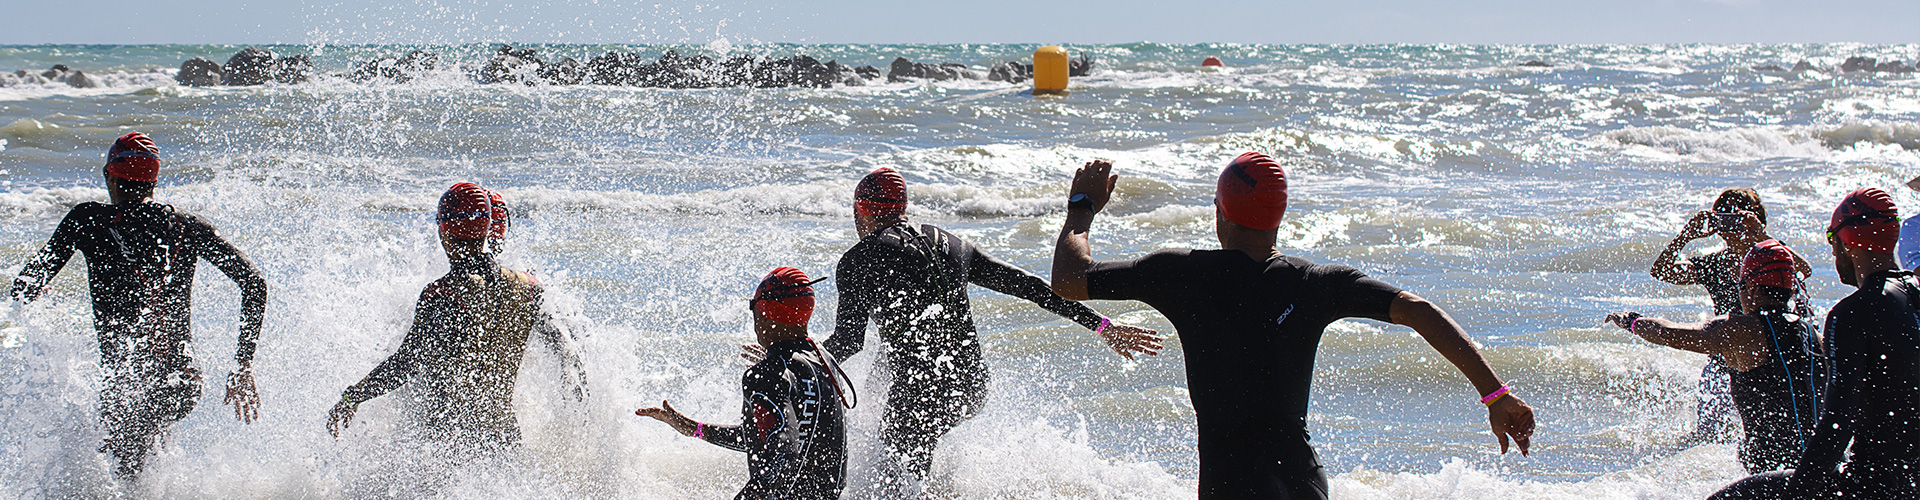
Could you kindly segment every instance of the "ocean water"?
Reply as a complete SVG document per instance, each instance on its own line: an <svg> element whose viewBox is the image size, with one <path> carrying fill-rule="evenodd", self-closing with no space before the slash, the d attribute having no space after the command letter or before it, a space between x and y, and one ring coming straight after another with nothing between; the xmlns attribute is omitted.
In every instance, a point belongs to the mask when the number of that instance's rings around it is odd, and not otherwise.
<svg viewBox="0 0 1920 500"><path fill-rule="evenodd" d="M1093 227L1096 258L1119 259L1162 248L1211 246L1213 176L1242 150L1269 151L1288 167L1293 202L1281 231L1284 253L1358 268L1440 303L1473 335L1497 370L1539 411L1532 457L1500 454L1467 382L1408 329L1361 320L1334 324L1320 349L1310 427L1339 499L1699 499L1743 474L1728 444L1685 445L1702 356L1654 346L1598 323L1613 310L1695 319L1711 310L1704 291L1654 282L1645 270L1687 216L1728 186L1760 190L1776 235L1815 262L1815 302L1824 307L1844 295L1819 232L1834 201L1857 186L1881 186L1911 208L1920 198L1899 185L1920 170L1920 82L1911 75L1755 72L1750 65L1837 64L1848 55L1910 60L1920 46L1334 46L1140 45L1070 46L1101 65L1062 98L1034 98L1015 85L984 81L885 83L827 89L660 89L476 84L470 75L491 50L485 45L433 47L455 66L404 84L356 84L336 76L356 63L418 46L281 46L275 52L310 54L322 76L314 83L243 88L180 88L170 76L190 56L224 61L241 46L0 46L0 71L70 65L108 83L94 90L24 83L0 88L0 270L15 274L73 204L105 199L99 172L104 147L128 129L152 134L169 159L157 199L206 216L263 268L272 293L256 366L264 404L259 423L234 422L215 377L195 413L176 425L141 485L115 485L100 454L94 395L100 383L82 267L77 259L25 313L27 338L0 354L0 497L337 498L729 498L745 478L745 456L691 440L631 411L667 399L698 420L727 421L738 415L738 344L752 341L742 299L766 270L784 264L822 275L854 241L850 188L869 169L892 165L909 179L913 219L946 227L1029 271L1046 272L1072 168L1094 157L1116 161L1120 193ZM937 498L1193 498L1194 428L1176 339L1164 355L1126 363L1087 332L1026 303L978 288L973 294L993 379L988 407L941 443L929 491ZM586 351L592 397L581 404L562 398L551 355L532 349L517 394L527 446L518 457L451 468L403 438L401 413L385 398L362 406L358 423L337 440L323 430L327 408L399 344L420 288L446 270L429 218L439 192L462 180L502 190L519 214L504 261L536 273ZM538 46L548 58L615 51L812 56L884 68L894 57L982 66L1026 57L1033 45L713 45L701 46ZM239 293L207 265L194 304L198 363L212 375L231 370ZM884 378L871 372L877 344L846 364L868 401L852 413L853 498L878 498L869 473ZM1126 321L1170 330L1164 318L1138 302L1094 302L1094 308ZM815 321L816 339L828 334L836 291L829 281ZM1198 67L1211 54L1228 62L1224 70Z"/></svg>

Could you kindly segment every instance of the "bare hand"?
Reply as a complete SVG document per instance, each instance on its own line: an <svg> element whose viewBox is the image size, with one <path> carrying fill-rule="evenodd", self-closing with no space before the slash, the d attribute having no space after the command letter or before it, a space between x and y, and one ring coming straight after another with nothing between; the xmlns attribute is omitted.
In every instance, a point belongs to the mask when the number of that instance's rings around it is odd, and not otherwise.
<svg viewBox="0 0 1920 500"><path fill-rule="evenodd" d="M1524 456L1528 456L1531 437L1535 429L1534 410L1511 393L1503 396L1489 407L1489 422L1493 432L1498 437L1502 455L1508 451L1510 438Z"/></svg>
<svg viewBox="0 0 1920 500"><path fill-rule="evenodd" d="M1630 313L1613 313L1606 316L1605 321L1608 323L1623 329L1629 329L1632 320L1635 316Z"/></svg>
<svg viewBox="0 0 1920 500"><path fill-rule="evenodd" d="M765 347L758 344L741 344L742 350L741 357L750 363L757 364L764 360L766 356L766 351Z"/></svg>
<svg viewBox="0 0 1920 500"><path fill-rule="evenodd" d="M1704 238L1713 234L1711 230L1708 226L1708 222L1711 217L1712 212L1703 210L1698 212L1689 220L1684 228L1680 237L1686 240L1692 240Z"/></svg>
<svg viewBox="0 0 1920 500"><path fill-rule="evenodd" d="M258 411L260 402L253 375L249 367L243 366L238 370L229 374L227 388L223 404L234 405L236 419L246 424L250 424L258 419Z"/></svg>
<svg viewBox="0 0 1920 500"><path fill-rule="evenodd" d="M343 399L333 407L329 413L329 419L326 427L328 431L333 437L338 438L340 434L340 431L350 426L351 421L357 409L357 404L355 404Z"/></svg>
<svg viewBox="0 0 1920 500"><path fill-rule="evenodd" d="M1075 171L1074 179L1070 187L1070 196L1074 194L1086 194L1093 206L1092 210L1096 213L1100 212L1108 202L1117 184L1118 176L1111 173L1113 165L1109 160L1097 159L1087 163Z"/></svg>
<svg viewBox="0 0 1920 500"><path fill-rule="evenodd" d="M1109 347L1124 358L1130 360L1134 360L1136 354L1143 354L1156 356L1163 347L1161 342L1163 338L1157 331L1136 326L1113 323L1102 331L1101 335Z"/></svg>
<svg viewBox="0 0 1920 500"><path fill-rule="evenodd" d="M671 407L667 400L663 400L661 407L653 408L642 408L635 411L638 416L650 417L668 424L683 435L691 437L695 434L697 424Z"/></svg>

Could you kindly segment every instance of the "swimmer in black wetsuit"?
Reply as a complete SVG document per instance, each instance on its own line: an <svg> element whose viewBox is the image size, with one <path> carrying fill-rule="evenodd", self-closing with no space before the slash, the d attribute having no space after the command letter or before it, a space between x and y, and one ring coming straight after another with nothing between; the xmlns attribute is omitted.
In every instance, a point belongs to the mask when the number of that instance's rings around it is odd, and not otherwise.
<svg viewBox="0 0 1920 500"><path fill-rule="evenodd" d="M1879 189L1868 188L1851 192L1834 212L1828 230L1836 270L1842 281L1859 289L1833 306L1827 318L1826 341L1833 368L1821 416L1797 470L1759 474L1732 484L1714 496L1715 500L1789 498L1920 499L1920 317L1920 288L1912 272L1901 270L1893 255L1898 233L1897 210L1891 198Z"/></svg>
<svg viewBox="0 0 1920 500"><path fill-rule="evenodd" d="M1827 374L1825 353L1808 317L1792 313L1792 301L1801 285L1796 275L1794 253L1776 240L1769 239L1754 245L1735 272L1741 281L1743 314L1724 315L1700 324L1682 324L1629 312L1609 315L1607 321L1656 344L1719 356L1731 371L1731 392L1745 432L1739 455L1749 474L1796 467L1818 416L1819 395Z"/></svg>
<svg viewBox="0 0 1920 500"><path fill-rule="evenodd" d="M10 291L17 304L34 301L78 249L85 257L105 384L100 395L100 417L108 435L101 452L111 452L117 460L114 472L125 480L137 477L158 434L192 410L201 392L201 376L191 357L191 295L197 260L204 258L236 282L242 294L241 328L235 369L229 376L225 403L234 405L237 419L249 423L257 418L259 401L250 367L261 328L267 286L257 269L242 252L220 236L209 222L194 214L151 201L161 160L154 142L137 131L120 137L110 150L104 174L112 205L89 202L74 206L42 250L23 269Z"/></svg>
<svg viewBox="0 0 1920 500"><path fill-rule="evenodd" d="M781 266L764 278L750 303L754 316L756 338L764 356L743 375L741 425L712 425L693 421L662 400L662 407L638 409L635 413L665 422L684 435L698 438L726 448L748 453L750 478L735 499L831 500L839 498L844 482L846 459L842 389L844 374L837 371L833 361L808 338L806 326L815 304L810 280L798 269Z"/></svg>
<svg viewBox="0 0 1920 500"><path fill-rule="evenodd" d="M457 447L460 452L492 453L516 448L521 437L513 405L513 392L526 347L536 337L556 352L574 399L586 397L584 370L568 336L553 324L550 314L543 310L543 287L531 274L502 267L495 262L493 249L504 237L509 219L504 200L495 193L470 183L454 184L441 198L438 211L439 235L452 267L447 275L428 285L419 297L413 324L398 350L359 382L348 388L330 413L326 429L335 436L350 425L359 405L413 381L413 399L407 407L428 439Z"/></svg>
<svg viewBox="0 0 1920 500"><path fill-rule="evenodd" d="M1025 299L1102 335L1111 348L1130 360L1135 353L1158 354L1160 338L1151 330L1111 323L1089 307L1058 297L1041 278L983 253L967 241L932 225L907 223L905 180L889 167L871 172L856 188L856 228L862 239L844 254L837 267L839 298L835 332L823 345L833 355L843 360L862 350L870 317L888 348L885 366L894 372L883 418L882 439L891 457L904 462L906 470L919 480L928 478L937 441L952 428L980 411L989 377L974 323L966 286L970 283Z"/></svg>
<svg viewBox="0 0 1920 500"><path fill-rule="evenodd" d="M1220 176L1216 196L1216 226L1222 250L1162 250L1134 260L1098 262L1092 260L1087 231L1095 214L1106 204L1118 179L1105 159L1091 162L1075 173L1066 221L1053 258L1053 288L1068 299L1141 300L1156 309L1175 326L1186 355L1187 380L1198 426L1199 498L1326 499L1326 475L1307 439L1306 418L1314 358L1326 325L1341 318L1361 317L1411 326L1470 380L1488 407L1490 423L1504 453L1511 438L1526 454L1534 428L1533 410L1508 391L1459 326L1436 305L1347 267L1317 264L1278 253L1276 231L1286 206L1286 180L1280 166L1262 153L1246 153L1234 161Z"/></svg>

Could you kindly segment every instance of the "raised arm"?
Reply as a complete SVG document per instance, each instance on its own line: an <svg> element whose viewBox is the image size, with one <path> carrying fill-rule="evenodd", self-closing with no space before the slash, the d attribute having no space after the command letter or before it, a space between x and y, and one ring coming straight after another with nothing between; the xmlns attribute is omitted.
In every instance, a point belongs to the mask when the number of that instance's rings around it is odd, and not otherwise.
<svg viewBox="0 0 1920 500"><path fill-rule="evenodd" d="M70 259L75 250L76 241L81 237L80 227L83 217L78 210L73 210L64 218L46 244L23 268L19 276L14 280L9 295L16 302L29 303L38 298L46 285L64 266Z"/></svg>
<svg viewBox="0 0 1920 500"><path fill-rule="evenodd" d="M1112 163L1107 160L1094 160L1076 170L1069 190L1069 201L1077 195L1085 195L1087 202L1079 204L1070 203L1062 230L1058 238L1052 263L1051 286L1055 294L1068 300L1080 301L1089 299L1087 275L1094 262L1091 255L1089 230L1093 218L1108 202L1117 183L1118 176L1111 173Z"/></svg>
<svg viewBox="0 0 1920 500"><path fill-rule="evenodd" d="M1650 270L1650 275L1657 280L1676 285L1692 285L1698 282L1692 263L1678 257L1690 241L1710 235L1706 227L1706 222L1710 215L1709 211L1699 211L1689 221L1680 234L1673 240L1668 245L1658 257Z"/></svg>
<svg viewBox="0 0 1920 500"><path fill-rule="evenodd" d="M1464 375L1468 378L1483 398L1505 387L1503 383L1468 337L1465 331L1446 313L1435 305L1410 292L1401 291L1390 306L1390 318L1393 323L1411 327ZM1533 409L1515 395L1508 393L1494 400L1488 407L1490 424L1499 441L1502 453L1507 452L1510 438L1524 456L1529 453L1530 439L1535 427Z"/></svg>

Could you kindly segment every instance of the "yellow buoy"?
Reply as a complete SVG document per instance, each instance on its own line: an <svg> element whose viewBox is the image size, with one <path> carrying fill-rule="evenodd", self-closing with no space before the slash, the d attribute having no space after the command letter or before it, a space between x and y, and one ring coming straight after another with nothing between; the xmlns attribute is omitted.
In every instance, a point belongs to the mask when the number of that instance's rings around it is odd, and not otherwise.
<svg viewBox="0 0 1920 500"><path fill-rule="evenodd" d="M1034 94L1039 95L1051 94L1060 95L1066 95L1069 77L1069 58L1066 50L1059 46L1047 46L1037 49L1033 54L1033 72Z"/></svg>

